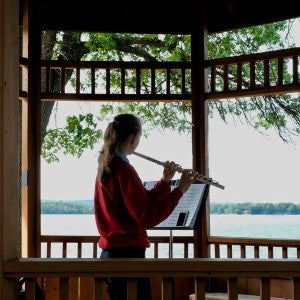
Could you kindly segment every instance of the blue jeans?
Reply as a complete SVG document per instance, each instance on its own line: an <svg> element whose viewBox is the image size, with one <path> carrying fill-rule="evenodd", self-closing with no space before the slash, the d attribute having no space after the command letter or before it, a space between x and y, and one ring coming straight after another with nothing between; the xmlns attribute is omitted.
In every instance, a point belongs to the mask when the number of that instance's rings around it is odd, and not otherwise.
<svg viewBox="0 0 300 300"><path fill-rule="evenodd" d="M125 248L118 248L108 249L102 250L100 258L145 258L145 249L137 248L133 248L127 247ZM107 278L107 291L109 295L111 300L127 300L127 278ZM137 300L152 300L151 293L151 284L149 278L137 278Z"/></svg>

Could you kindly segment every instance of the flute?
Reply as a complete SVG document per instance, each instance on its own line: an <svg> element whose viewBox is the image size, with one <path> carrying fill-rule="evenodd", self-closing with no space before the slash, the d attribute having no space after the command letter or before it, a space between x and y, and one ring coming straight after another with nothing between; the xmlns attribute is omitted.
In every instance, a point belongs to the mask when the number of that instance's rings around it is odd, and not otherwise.
<svg viewBox="0 0 300 300"><path fill-rule="evenodd" d="M204 183L215 186L219 188L224 189L224 186L219 183L220 182L215 181L210 178L208 178L205 176L197 172L196 175L196 180L197 180ZM150 157L137 152L133 152L133 154L140 157L157 164L165 167L169 167L169 165L163 162L162 162ZM178 172L181 173L183 172L183 168L179 167L181 166L177 166L173 168L173 169Z"/></svg>

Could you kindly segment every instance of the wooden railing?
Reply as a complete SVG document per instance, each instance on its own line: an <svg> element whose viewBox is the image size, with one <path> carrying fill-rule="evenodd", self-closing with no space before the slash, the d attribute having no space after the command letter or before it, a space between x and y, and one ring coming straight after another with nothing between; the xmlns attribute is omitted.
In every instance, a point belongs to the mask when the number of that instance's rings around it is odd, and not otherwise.
<svg viewBox="0 0 300 300"><path fill-rule="evenodd" d="M98 236L71 236L43 235L41 238L42 257L47 258L54 258L52 257L61 258L73 257L80 258L84 257L87 258L95 258L99 257L99 249L97 244L98 240ZM190 258L194 257L193 248L193 236L150 236L151 247L148 251L150 258L169 258L178 257L175 252L179 252L181 258Z"/></svg>
<svg viewBox="0 0 300 300"><path fill-rule="evenodd" d="M167 100L178 101L190 100L191 91L190 84L191 62L124 62L120 61L116 62L102 61L61 61L45 60L41 62L43 88L42 93L42 99L51 100L61 99L66 100L91 101L95 100L116 101L163 101ZM67 86L66 83L71 77L74 84L73 86ZM54 83L60 81L59 87ZM112 82L116 83L113 86Z"/></svg>
<svg viewBox="0 0 300 300"><path fill-rule="evenodd" d="M267 239L251 238L218 237L214 236L208 236L208 243L210 246L210 257L215 258L253 258L257 259L261 258L266 259L264 258L274 259L272 258L280 259L284 259L288 258L295 259L300 258L300 240Z"/></svg>
<svg viewBox="0 0 300 300"><path fill-rule="evenodd" d="M208 236L208 244L210 248L210 258L246 258L250 259L255 258L265 259L267 258L286 259L295 259L300 258L300 240L269 239L249 238L224 237ZM99 250L97 245L98 237L94 236L57 236L41 235L42 253L42 257L49 258L53 257L64 258L68 257L89 258L95 258L99 257ZM148 250L150 258L178 258L180 252L180 258L194 258L193 245L193 236L150 236L151 248ZM69 257L67 253L69 250Z"/></svg>
<svg viewBox="0 0 300 300"><path fill-rule="evenodd" d="M206 66L210 80L210 86L207 95L207 99L233 98L285 93L292 92L300 92L300 86L299 62L300 54L300 48L293 48L275 51L259 53L248 55L244 55L226 58L216 59L206 61Z"/></svg>
<svg viewBox="0 0 300 300"><path fill-rule="evenodd" d="M42 100L54 101L59 100L94 101L191 101L191 78L192 62L116 62L94 61L57 61L41 60L42 91L41 96ZM216 59L206 60L204 64L208 77L208 83L206 95L206 99L221 99L242 97L259 96L274 94L300 92L300 70L299 66L300 48L292 48L274 51ZM28 67L28 59L20 58L20 66ZM20 97L26 97L26 92L20 90ZM72 85L66 83L73 81Z"/></svg>
<svg viewBox="0 0 300 300"><path fill-rule="evenodd" d="M75 300L83 299L88 300L96 299L108 300L104 281L108 277L127 277L130 290L129 299L135 299L136 277L151 277L153 300L184 300L193 294L196 299L205 299L205 292L219 292L228 293L228 300L237 300L237 294L241 293L245 294L260 295L261 299L267 299L271 296L280 297L286 299L300 299L300 241L291 240L222 237L210 236L208 240L212 258L203 259L193 258L193 236L150 236L152 253L145 259L99 260L98 236L48 236L42 235L41 239L43 258L31 258L5 262L4 269L6 278L18 279L24 276L26 283L25 287L28 299L34 299L34 286L37 281L49 300L58 300L62 299ZM181 257L175 254L179 252Z"/></svg>
<svg viewBox="0 0 300 300"><path fill-rule="evenodd" d="M153 280L160 280L160 288L154 299L173 300L175 284L177 280L189 279L194 283L190 290L186 290L185 296L178 299L188 299L190 293L195 293L195 300L204 300L210 278L224 278L227 282L227 292L229 300L238 300L238 280L245 278L258 278L260 282L260 300L269 300L271 296L270 282L273 277L289 278L291 284L290 291L291 299L296 300L300 299L300 260L279 260L219 259L123 259L42 259L29 259L22 259L3 262L4 274L6 278L17 279L21 277L26 277L26 289L27 299L35 299L35 282L41 278L48 279L57 278L59 283L55 295L50 299L84 299L88 300L97 299L105 299L105 288L104 281L107 276L128 278L129 289L128 300L136 300L136 277L149 277ZM80 288L79 281L89 280L90 284L86 290ZM73 284L76 279L77 285Z"/></svg>

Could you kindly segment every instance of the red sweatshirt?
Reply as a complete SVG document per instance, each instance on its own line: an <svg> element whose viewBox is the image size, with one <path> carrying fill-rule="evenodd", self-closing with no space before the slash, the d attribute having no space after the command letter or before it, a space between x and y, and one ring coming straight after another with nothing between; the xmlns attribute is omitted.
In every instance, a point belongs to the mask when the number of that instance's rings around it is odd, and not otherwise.
<svg viewBox="0 0 300 300"><path fill-rule="evenodd" d="M134 247L145 248L150 246L146 230L157 225L169 216L177 205L183 194L178 188L172 190L167 182L161 180L156 184L152 190L146 190L135 169L127 162L117 156L112 160L112 174L108 181L103 184L97 179L95 184L94 205L96 223L100 236L99 245L102 249L106 249L118 247Z"/></svg>

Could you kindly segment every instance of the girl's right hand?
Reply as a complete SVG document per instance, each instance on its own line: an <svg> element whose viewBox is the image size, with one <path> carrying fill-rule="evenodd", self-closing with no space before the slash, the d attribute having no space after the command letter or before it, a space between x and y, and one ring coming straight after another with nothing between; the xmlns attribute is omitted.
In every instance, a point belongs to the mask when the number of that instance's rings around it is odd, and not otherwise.
<svg viewBox="0 0 300 300"><path fill-rule="evenodd" d="M179 183L177 187L184 193L188 190L192 183L196 180L197 174L197 173L190 169L184 169L182 172L181 179L180 177Z"/></svg>

